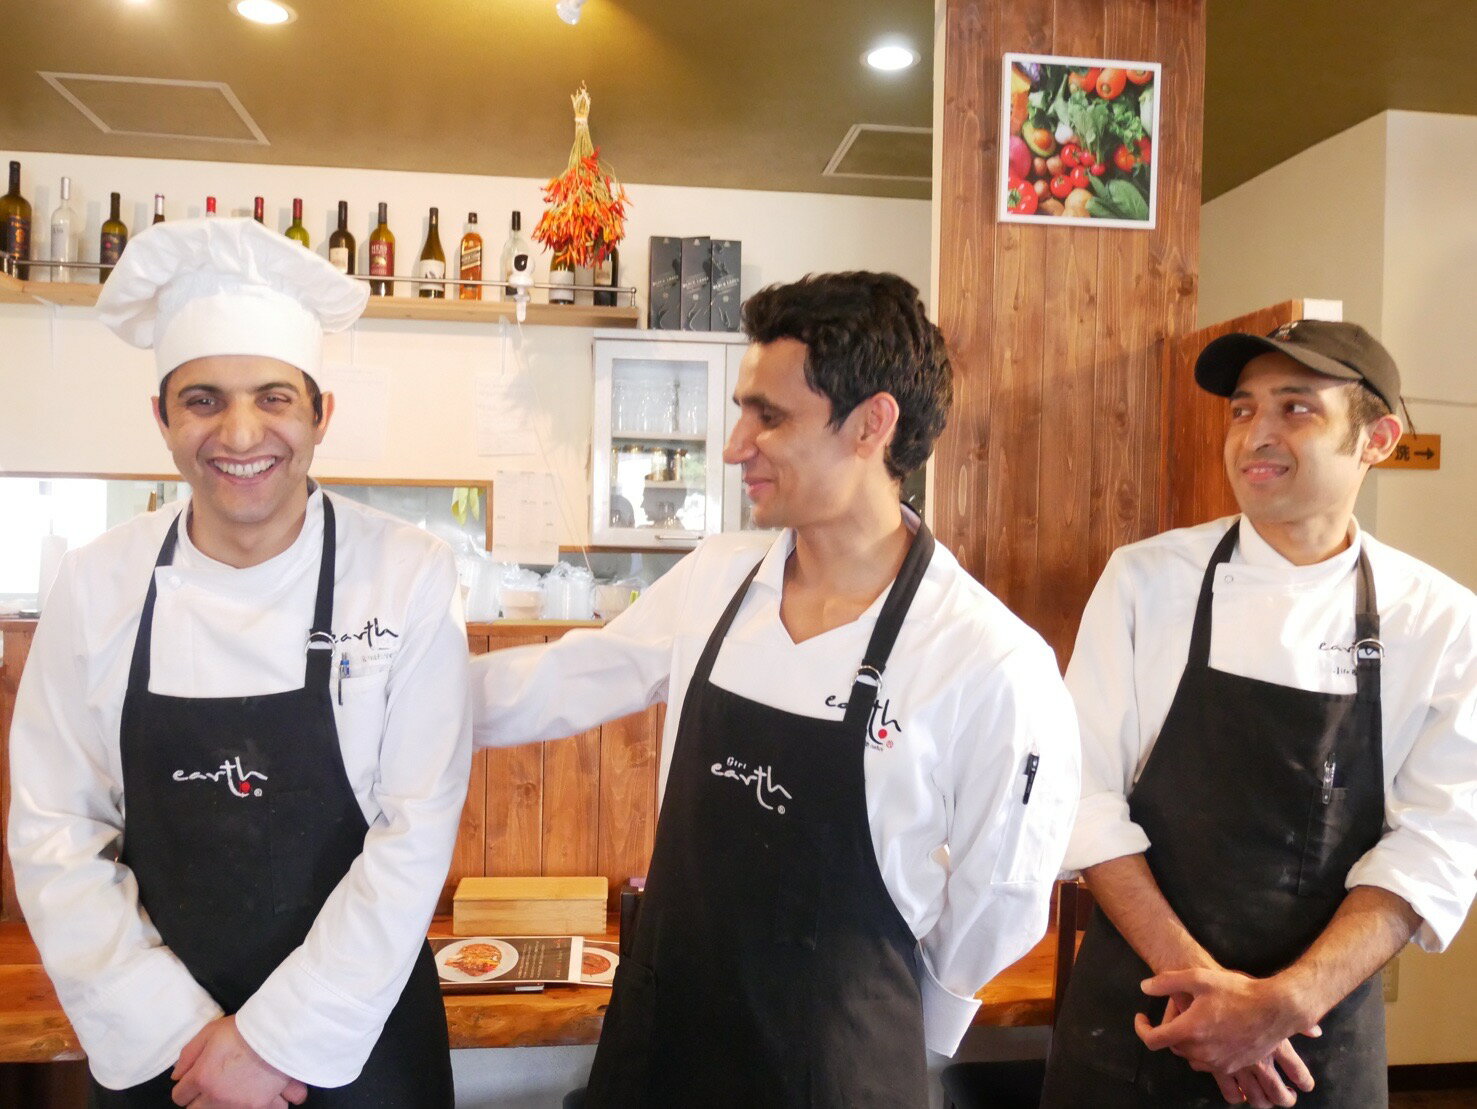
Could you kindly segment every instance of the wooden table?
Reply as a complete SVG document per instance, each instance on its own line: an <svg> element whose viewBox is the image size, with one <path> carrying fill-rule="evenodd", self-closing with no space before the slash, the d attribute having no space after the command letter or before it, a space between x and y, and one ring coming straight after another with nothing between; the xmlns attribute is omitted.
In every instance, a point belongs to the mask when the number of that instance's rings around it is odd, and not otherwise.
<svg viewBox="0 0 1477 1109"><path fill-rule="evenodd" d="M445 999L452 1048L520 1047L595 1044L611 991L596 987L556 987L537 994L448 994ZM22 922L0 923L0 1063L59 1062L84 1058L82 1051L42 967L34 944ZM998 1026L1044 1025L1049 1022L1056 946L1054 933L1050 933L1021 960L986 985L979 994L982 1002L975 1024ZM450 919L437 917L432 935L450 935ZM614 939L613 931L601 938Z"/></svg>

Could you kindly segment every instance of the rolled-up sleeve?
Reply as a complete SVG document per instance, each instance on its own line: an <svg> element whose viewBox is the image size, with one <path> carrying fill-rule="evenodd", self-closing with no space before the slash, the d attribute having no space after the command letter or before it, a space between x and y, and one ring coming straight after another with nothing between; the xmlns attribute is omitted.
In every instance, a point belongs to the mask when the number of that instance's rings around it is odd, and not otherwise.
<svg viewBox="0 0 1477 1109"><path fill-rule="evenodd" d="M943 908L935 925L920 941L926 970L922 986L926 1044L930 1050L952 1056L979 1005L974 995L990 979L1023 956L1046 933L1050 896L1063 856L1081 783L1076 718L1050 649L1038 641L1014 649L981 681L970 686L940 785L951 813L948 840L949 871Z"/></svg>
<svg viewBox="0 0 1477 1109"><path fill-rule="evenodd" d="M321 908L304 942L281 963L237 1013L237 1026L244 1039L272 1066L313 1086L341 1087L358 1076L402 990L423 943L450 861L470 773L471 745L467 690L467 645L454 559L446 548L432 550L414 588L406 634L389 678L375 799L383 815L367 830L363 850Z"/></svg>
<svg viewBox="0 0 1477 1109"><path fill-rule="evenodd" d="M1446 648L1437 667L1433 692L1419 732L1403 764L1395 771L1386 799L1387 833L1349 870L1347 888L1363 885L1382 887L1404 898L1423 919L1415 938L1422 948L1436 953L1445 949L1459 931L1477 891L1477 625L1470 614Z"/></svg>
<svg viewBox="0 0 1477 1109"><path fill-rule="evenodd" d="M1144 852L1150 843L1142 828L1131 820L1127 799L1141 754L1140 722L1134 670L1134 603L1131 580L1120 555L1115 554L1109 561L1086 606L1066 676L1066 684L1076 708L1082 744L1082 794L1063 865L1072 873L1111 859Z"/></svg>
<svg viewBox="0 0 1477 1109"><path fill-rule="evenodd" d="M170 1068L187 1042L222 1011L160 937L140 906L133 872L118 861L122 832L122 785L113 772L116 737L105 737L92 709L77 598L76 555L66 556L36 632L18 692L10 739L11 801L7 842L14 869L18 899L46 970L99 1083L116 1090L140 1083Z"/></svg>

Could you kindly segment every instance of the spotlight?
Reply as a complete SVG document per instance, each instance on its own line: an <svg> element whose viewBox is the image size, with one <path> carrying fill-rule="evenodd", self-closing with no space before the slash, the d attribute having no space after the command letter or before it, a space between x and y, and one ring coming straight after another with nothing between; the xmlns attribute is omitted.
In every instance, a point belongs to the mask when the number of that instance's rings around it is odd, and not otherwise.
<svg viewBox="0 0 1477 1109"><path fill-rule="evenodd" d="M883 72L893 72L910 68L920 60L920 55L909 47L898 44L888 44L875 47L863 54L863 61L870 67Z"/></svg>
<svg viewBox="0 0 1477 1109"><path fill-rule="evenodd" d="M570 25L578 24L581 14L581 10L587 0L559 0L556 4L556 12L563 21Z"/></svg>
<svg viewBox="0 0 1477 1109"><path fill-rule="evenodd" d="M290 7L275 0L232 0L230 7L236 14L249 21L266 25L278 25L290 22L296 18L296 14Z"/></svg>

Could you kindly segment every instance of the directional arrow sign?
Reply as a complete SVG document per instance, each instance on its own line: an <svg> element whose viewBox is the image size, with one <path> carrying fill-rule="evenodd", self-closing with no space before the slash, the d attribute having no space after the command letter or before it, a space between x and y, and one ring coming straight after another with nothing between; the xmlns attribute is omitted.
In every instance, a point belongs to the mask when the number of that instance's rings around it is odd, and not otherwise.
<svg viewBox="0 0 1477 1109"><path fill-rule="evenodd" d="M1400 439L1390 457L1380 464L1378 468L1392 469L1440 470L1441 436L1437 434L1415 435L1406 433Z"/></svg>

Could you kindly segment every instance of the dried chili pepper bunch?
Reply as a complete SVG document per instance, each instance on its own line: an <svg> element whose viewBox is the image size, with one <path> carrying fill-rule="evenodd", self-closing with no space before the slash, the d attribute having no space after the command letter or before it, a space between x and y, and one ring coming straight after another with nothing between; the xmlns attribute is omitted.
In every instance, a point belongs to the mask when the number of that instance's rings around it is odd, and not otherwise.
<svg viewBox="0 0 1477 1109"><path fill-rule="evenodd" d="M607 166L600 161L598 149L592 143L588 123L591 101L584 84L572 97L575 119L575 139L566 171L545 185L545 201L549 206L542 215L532 237L550 249L554 256L578 266L592 266L603 259L624 236L625 207L629 200L624 188Z"/></svg>

